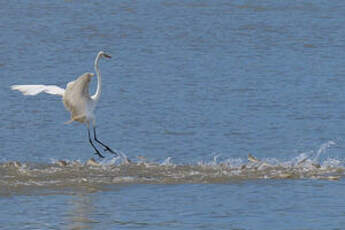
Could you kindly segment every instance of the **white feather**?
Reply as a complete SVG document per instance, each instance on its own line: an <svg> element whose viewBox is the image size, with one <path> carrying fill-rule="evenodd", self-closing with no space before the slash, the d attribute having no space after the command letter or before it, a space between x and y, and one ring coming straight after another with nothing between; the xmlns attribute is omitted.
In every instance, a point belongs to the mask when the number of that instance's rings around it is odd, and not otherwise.
<svg viewBox="0 0 345 230"><path fill-rule="evenodd" d="M21 92L25 95L36 95L43 92L50 94L56 95L63 96L65 90L57 86L53 85L14 85L10 87L13 90L17 90Z"/></svg>

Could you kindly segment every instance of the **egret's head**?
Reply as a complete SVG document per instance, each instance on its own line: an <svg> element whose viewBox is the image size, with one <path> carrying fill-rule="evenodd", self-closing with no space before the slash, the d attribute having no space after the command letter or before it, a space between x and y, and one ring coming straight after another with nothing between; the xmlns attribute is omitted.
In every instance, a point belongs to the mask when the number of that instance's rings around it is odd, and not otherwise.
<svg viewBox="0 0 345 230"><path fill-rule="evenodd" d="M101 57L109 58L109 59L113 57L111 55L104 52L105 51L101 51L97 54Z"/></svg>
<svg viewBox="0 0 345 230"><path fill-rule="evenodd" d="M95 74L90 72L87 72L86 75L91 78L91 77L95 76Z"/></svg>

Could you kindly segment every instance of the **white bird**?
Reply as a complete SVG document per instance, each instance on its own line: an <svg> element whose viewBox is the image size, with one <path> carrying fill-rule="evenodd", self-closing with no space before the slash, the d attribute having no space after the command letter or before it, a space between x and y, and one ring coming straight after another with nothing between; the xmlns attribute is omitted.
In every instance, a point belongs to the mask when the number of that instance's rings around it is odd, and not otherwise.
<svg viewBox="0 0 345 230"><path fill-rule="evenodd" d="M15 85L11 86L11 90L17 90L21 92L25 95L36 95L42 92L49 94L57 95L62 96L63 103L65 107L71 114L71 119L66 123L70 123L74 121L87 124L89 142L99 157L104 158L104 157L96 147L91 139L90 132L90 125L93 128L94 140L98 143L103 146L105 150L117 155L118 154L106 145L97 139L96 134L95 116L94 113L95 108L100 96L102 88L101 85L101 76L100 71L98 65L99 60L103 57L106 58L111 58L111 55L107 54L101 50L96 57L94 65L97 76L97 88L95 94L91 96L89 94L89 83L94 74L87 72L82 75L75 80L68 83L65 89L59 87L54 85Z"/></svg>

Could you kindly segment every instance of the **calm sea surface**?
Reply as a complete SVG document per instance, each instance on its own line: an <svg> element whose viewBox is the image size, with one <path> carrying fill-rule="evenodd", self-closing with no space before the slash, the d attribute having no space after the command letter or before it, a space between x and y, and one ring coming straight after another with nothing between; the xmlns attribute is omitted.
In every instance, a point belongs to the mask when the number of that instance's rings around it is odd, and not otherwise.
<svg viewBox="0 0 345 230"><path fill-rule="evenodd" d="M0 1L0 111L0 229L235 229L239 230L266 229L345 229L345 3L341 1L225 1L220 0L206 1L163 0L159 1L40 1L14 1ZM71 118L56 95L25 96L9 89L12 84L48 84L62 87L85 72L94 72L94 59L101 49L113 55L111 60L101 60L100 67L103 79L102 97L96 108L98 137L121 154L117 157L104 151L105 159L98 159L88 142L86 126L79 124L63 124ZM90 94L96 90L96 79L90 84Z"/></svg>

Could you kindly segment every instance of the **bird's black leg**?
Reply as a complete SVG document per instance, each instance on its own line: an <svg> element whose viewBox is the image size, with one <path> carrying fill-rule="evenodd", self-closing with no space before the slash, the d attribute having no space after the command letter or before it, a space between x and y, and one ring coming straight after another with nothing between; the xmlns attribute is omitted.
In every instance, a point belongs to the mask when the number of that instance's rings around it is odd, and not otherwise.
<svg viewBox="0 0 345 230"><path fill-rule="evenodd" d="M88 127L88 136L89 142L96 152L95 154L99 156L100 158L104 158L104 157L95 146L92 141L90 135L90 131Z"/></svg>
<svg viewBox="0 0 345 230"><path fill-rule="evenodd" d="M109 147L97 139L96 133L96 129L97 128L93 127L94 133L94 139L96 142L100 144L105 148L104 151L108 151L116 155L117 155L119 154L114 151Z"/></svg>

